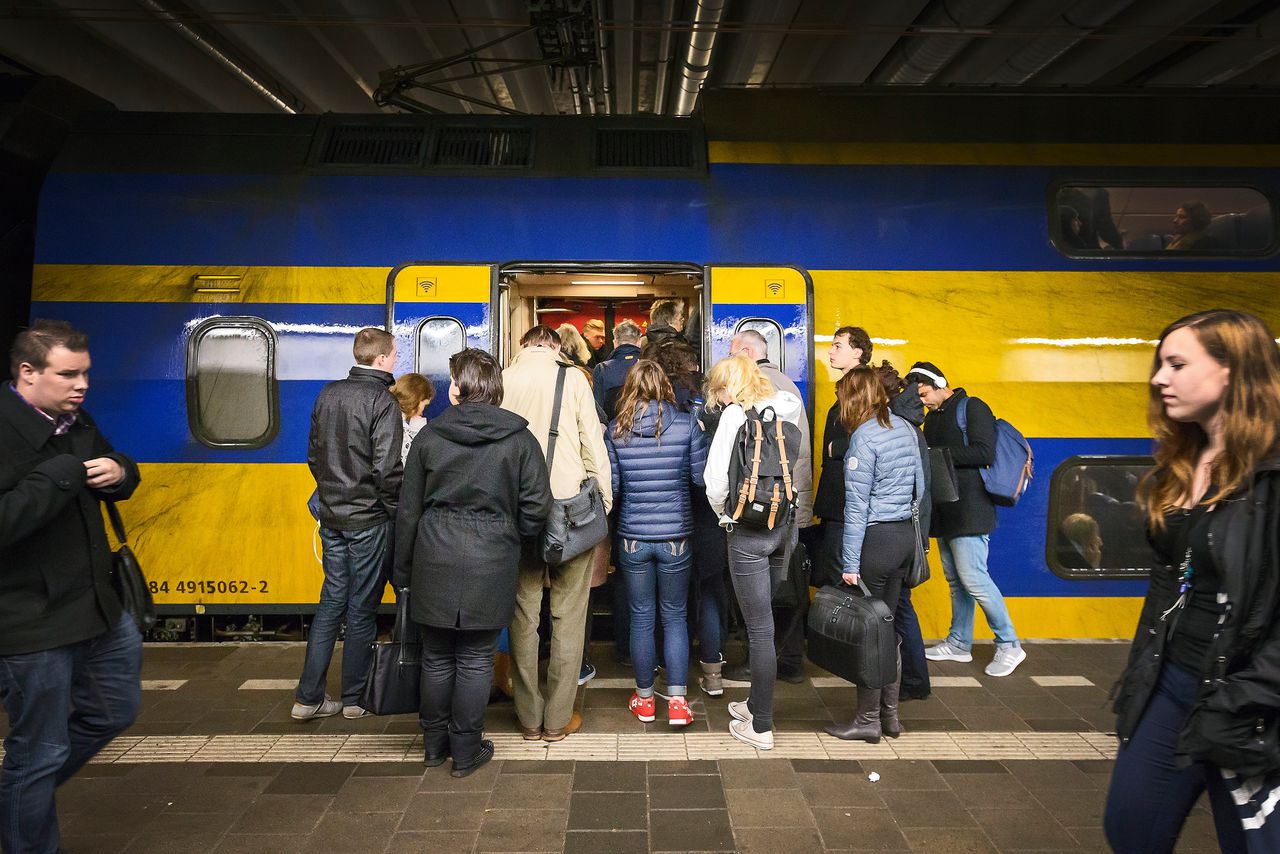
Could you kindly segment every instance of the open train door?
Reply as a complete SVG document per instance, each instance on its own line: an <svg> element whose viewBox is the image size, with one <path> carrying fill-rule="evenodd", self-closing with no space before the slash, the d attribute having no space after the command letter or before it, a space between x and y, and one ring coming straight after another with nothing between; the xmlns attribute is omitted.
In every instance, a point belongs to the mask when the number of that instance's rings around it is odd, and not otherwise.
<svg viewBox="0 0 1280 854"><path fill-rule="evenodd" d="M478 348L493 353L495 344L491 304L495 288L495 265L475 264L438 264L415 262L396 267L388 277L387 326L397 339L398 356L395 375L416 371L431 380L435 388L435 397L427 412L429 418L448 406L449 357L465 348Z"/></svg>
<svg viewBox="0 0 1280 854"><path fill-rule="evenodd" d="M802 394L812 428L814 397L812 375L814 361L813 316L813 286L808 273L796 267L712 266L707 267L702 303L703 321L703 351L706 368L728 355L731 339L741 329L755 329L765 337L769 347L769 359L795 382Z"/></svg>

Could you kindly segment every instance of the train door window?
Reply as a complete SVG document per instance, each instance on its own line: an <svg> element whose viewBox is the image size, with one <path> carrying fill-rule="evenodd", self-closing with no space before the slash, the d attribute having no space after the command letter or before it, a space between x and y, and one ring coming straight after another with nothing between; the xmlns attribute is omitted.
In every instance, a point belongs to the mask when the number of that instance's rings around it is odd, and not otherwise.
<svg viewBox="0 0 1280 854"><path fill-rule="evenodd" d="M1241 186L1072 185L1058 186L1052 194L1049 230L1058 250L1071 257L1147 255L1170 258L1192 256L1212 257L1271 254L1277 246L1276 221L1271 200L1256 188Z"/></svg>
<svg viewBox="0 0 1280 854"><path fill-rule="evenodd" d="M218 448L259 448L270 442L278 432L279 404L276 371L276 336L273 329L261 319L248 317L227 317L206 321L194 329L189 339L187 358L187 401L189 426L193 436L207 446Z"/></svg>
<svg viewBox="0 0 1280 854"><path fill-rule="evenodd" d="M415 371L429 377L449 377L449 357L466 348L466 332L461 323L454 318L437 316L425 319L419 324L417 336L417 347L415 359Z"/></svg>
<svg viewBox="0 0 1280 854"><path fill-rule="evenodd" d="M781 370L786 371L785 359L784 336L782 328L776 321L766 318L745 318L737 324L734 331L735 335L745 330L754 330L763 336L767 344L768 350L768 359Z"/></svg>
<svg viewBox="0 0 1280 854"><path fill-rule="evenodd" d="M1046 543L1046 561L1055 575L1067 579L1127 578L1146 576L1155 557L1145 535L1144 516L1136 500L1136 485L1153 463L1151 456L1075 456L1067 459L1056 468L1050 482L1050 497Z"/></svg>

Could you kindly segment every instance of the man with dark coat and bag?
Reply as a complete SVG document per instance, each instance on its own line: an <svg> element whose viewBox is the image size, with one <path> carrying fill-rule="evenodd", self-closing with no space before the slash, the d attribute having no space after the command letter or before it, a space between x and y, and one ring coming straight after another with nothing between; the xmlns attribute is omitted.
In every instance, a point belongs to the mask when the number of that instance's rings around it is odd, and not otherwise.
<svg viewBox="0 0 1280 854"><path fill-rule="evenodd" d="M54 791L135 720L140 706L141 635L132 617L124 612L113 582L113 556L104 528L100 500L125 501L141 480L136 463L113 449L82 407L87 390L90 365L87 336L62 321L38 321L18 336L11 351L12 382L0 392L0 695L10 722L0 783L0 846L4 851L43 854L59 851L60 840Z"/></svg>

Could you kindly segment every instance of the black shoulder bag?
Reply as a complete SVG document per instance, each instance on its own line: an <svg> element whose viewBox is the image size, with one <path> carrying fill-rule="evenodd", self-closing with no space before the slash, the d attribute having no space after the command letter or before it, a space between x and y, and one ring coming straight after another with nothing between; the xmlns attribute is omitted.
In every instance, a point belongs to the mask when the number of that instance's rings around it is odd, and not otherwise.
<svg viewBox="0 0 1280 854"><path fill-rule="evenodd" d="M115 535L120 544L113 557L113 580L124 610L132 617L140 632L144 633L156 625L157 613L151 592L135 555L128 544L126 532L120 514L113 501L105 501L106 508Z"/></svg>

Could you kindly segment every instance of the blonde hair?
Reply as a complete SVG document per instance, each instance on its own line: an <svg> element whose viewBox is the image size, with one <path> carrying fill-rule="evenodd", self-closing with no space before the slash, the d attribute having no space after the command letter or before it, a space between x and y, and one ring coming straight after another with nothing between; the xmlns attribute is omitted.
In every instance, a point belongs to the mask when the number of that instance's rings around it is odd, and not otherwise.
<svg viewBox="0 0 1280 854"><path fill-rule="evenodd" d="M591 352L580 332L570 323L565 322L556 331L560 339L562 351L572 354L584 364L590 360Z"/></svg>
<svg viewBox="0 0 1280 854"><path fill-rule="evenodd" d="M434 387L430 380L418 373L406 373L397 379L390 389L391 393L396 399L405 418L409 419L418 415L420 409L424 403L429 404L434 398Z"/></svg>
<svg viewBox="0 0 1280 854"><path fill-rule="evenodd" d="M603 334L605 329L603 321L599 319L591 319L586 322L583 327L582 330L584 334L589 330L596 330Z"/></svg>
<svg viewBox="0 0 1280 854"><path fill-rule="evenodd" d="M1280 437L1280 354L1274 334L1259 317L1237 310L1214 309L1179 318L1162 332L1154 357L1151 377L1161 368L1160 348L1171 332L1189 327L1211 358L1229 370L1229 383L1219 404L1224 436L1224 449L1211 466L1214 491L1200 500L1202 505L1216 504L1237 490L1265 457L1276 452ZM1150 526L1158 531L1164 528L1164 514L1191 495L1195 466L1209 439L1200 424L1173 420L1167 415L1159 387L1149 385L1148 422L1155 444L1155 465L1141 480L1137 494Z"/></svg>
<svg viewBox="0 0 1280 854"><path fill-rule="evenodd" d="M776 390L772 382L764 376L755 362L744 356L732 356L721 360L712 367L706 379L705 392L708 408L717 409L721 406L718 395L722 389L729 394L733 403L737 403L745 409L774 395Z"/></svg>

